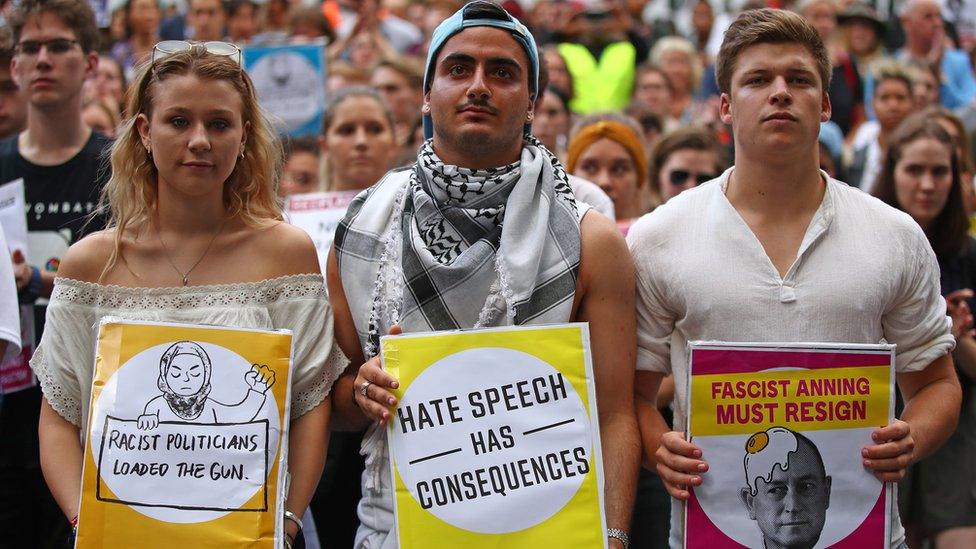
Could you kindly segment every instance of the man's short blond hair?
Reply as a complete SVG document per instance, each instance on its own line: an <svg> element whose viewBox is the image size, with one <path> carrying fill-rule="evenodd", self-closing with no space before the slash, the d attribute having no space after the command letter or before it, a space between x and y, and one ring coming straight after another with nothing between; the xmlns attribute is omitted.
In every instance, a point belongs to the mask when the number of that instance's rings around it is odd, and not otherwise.
<svg viewBox="0 0 976 549"><path fill-rule="evenodd" d="M730 94L732 74L735 70L738 57L745 49L758 44L768 44L796 43L805 47L814 58L824 91L828 89L831 77L832 65L828 51L818 33L801 15L788 11L764 8L756 10L745 11L732 23L726 32L716 63L716 77L721 92Z"/></svg>
<svg viewBox="0 0 976 549"><path fill-rule="evenodd" d="M908 90L909 96L914 97L914 84L916 79L912 67L899 61L892 59L883 59L878 61L873 64L871 72L875 83L875 93L882 82L888 80L895 80L903 82Z"/></svg>

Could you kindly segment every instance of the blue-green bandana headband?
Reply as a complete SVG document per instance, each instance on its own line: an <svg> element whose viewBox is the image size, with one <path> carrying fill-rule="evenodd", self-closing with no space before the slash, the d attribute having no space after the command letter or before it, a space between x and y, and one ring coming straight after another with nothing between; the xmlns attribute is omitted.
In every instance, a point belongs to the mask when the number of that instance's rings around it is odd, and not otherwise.
<svg viewBox="0 0 976 549"><path fill-rule="evenodd" d="M512 36L524 49L530 64L530 98L534 102L538 93L539 65L539 54L534 38L526 27L506 11L495 4L481 0L476 0L467 4L436 27L433 33L428 53L424 78L424 94L429 93L433 78L435 61L440 50L449 39L466 28L475 27L493 27L508 30ZM474 8L487 6L495 7L500 13L504 13L507 19L475 18L467 14ZM425 138L430 139L433 135L433 124L430 114L424 114L423 121ZM527 123L524 128L526 134L530 133L531 124Z"/></svg>

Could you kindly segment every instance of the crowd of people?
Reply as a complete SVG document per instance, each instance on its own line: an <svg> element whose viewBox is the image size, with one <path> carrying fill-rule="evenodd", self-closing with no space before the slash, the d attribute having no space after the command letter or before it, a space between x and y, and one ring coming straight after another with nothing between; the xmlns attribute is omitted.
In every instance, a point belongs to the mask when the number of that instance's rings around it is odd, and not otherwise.
<svg viewBox="0 0 976 549"><path fill-rule="evenodd" d="M688 400L686 343L692 340L897 343L898 419L877 431L863 454L865 467L899 486L898 507L892 510L892 547L976 547L976 180L976 5L970 0L686 0L506 0L498 4L452 0L127 0L97 14L86 0L5 0L0 11L0 185L23 179L29 241L45 254L12 253L0 266L0 354L11 364L30 362L37 386L0 394L0 547L66 547L78 520L82 455L94 354L92 327L104 316L295 331L287 510L305 521L285 520L287 543L342 547L396 547L385 429L398 381L382 369L377 338L392 333L589 321L606 477L605 504L611 548L680 546L683 501L708 471L707 457L683 436ZM325 47L327 108L317 135L282 137L263 108L241 58L247 45L313 42ZM307 192L368 190L353 201L338 229L324 274L308 235L283 221L282 198Z"/></svg>

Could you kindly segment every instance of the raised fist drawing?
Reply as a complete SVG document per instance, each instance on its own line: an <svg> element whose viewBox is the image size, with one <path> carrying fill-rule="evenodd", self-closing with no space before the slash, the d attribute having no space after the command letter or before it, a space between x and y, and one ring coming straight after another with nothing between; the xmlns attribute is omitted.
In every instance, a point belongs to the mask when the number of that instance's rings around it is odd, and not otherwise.
<svg viewBox="0 0 976 549"><path fill-rule="evenodd" d="M244 377L246 383L250 389L265 395L268 390L275 382L275 373L266 365L253 364L252 369L247 372Z"/></svg>

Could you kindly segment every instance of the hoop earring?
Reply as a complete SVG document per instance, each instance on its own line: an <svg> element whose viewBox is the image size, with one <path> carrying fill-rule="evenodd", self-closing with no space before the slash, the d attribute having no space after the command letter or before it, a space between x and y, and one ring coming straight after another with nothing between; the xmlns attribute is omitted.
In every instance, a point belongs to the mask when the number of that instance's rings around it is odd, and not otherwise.
<svg viewBox="0 0 976 549"><path fill-rule="evenodd" d="M422 113L426 115L431 113L431 107L429 103L425 103L422 108Z"/></svg>

